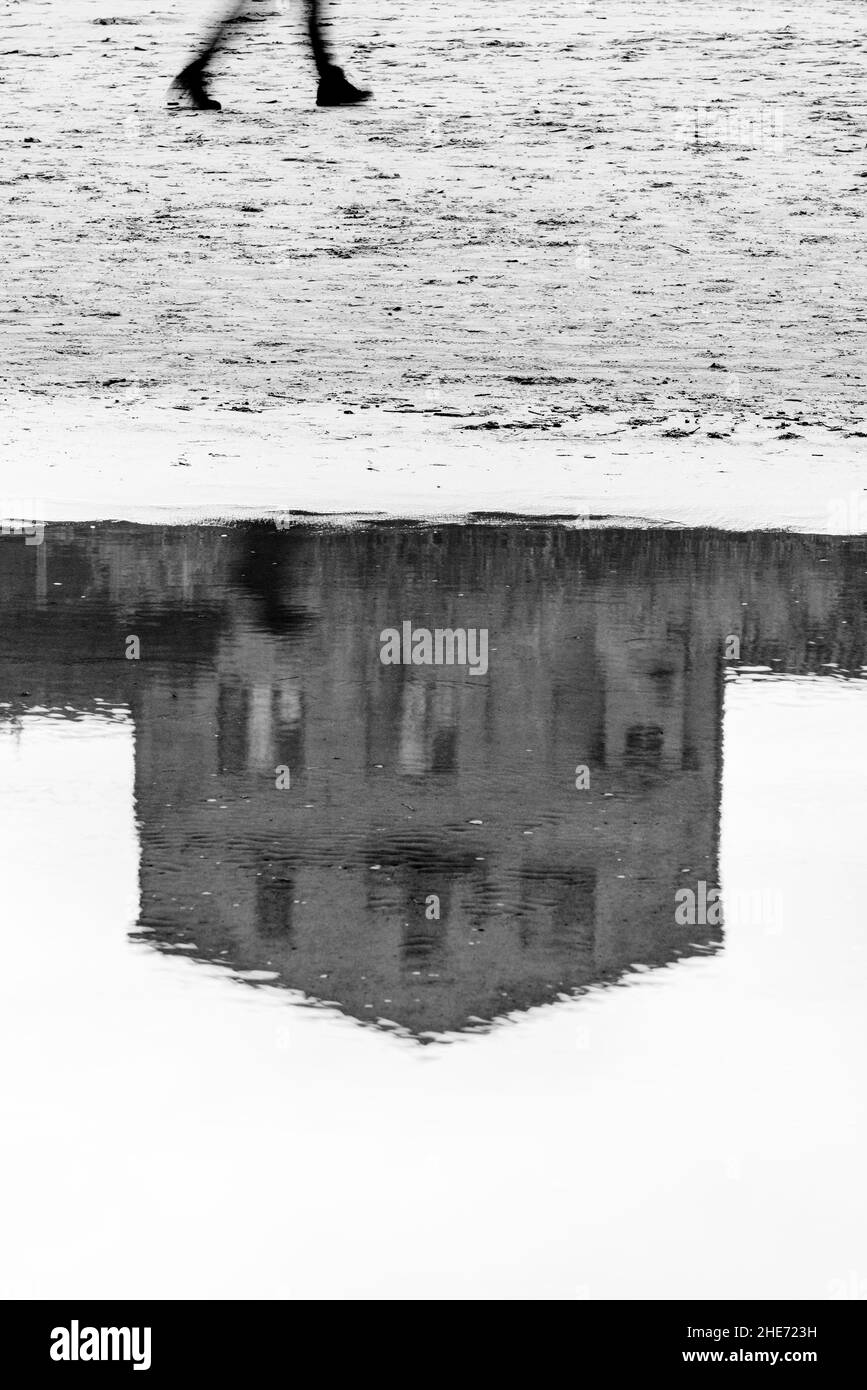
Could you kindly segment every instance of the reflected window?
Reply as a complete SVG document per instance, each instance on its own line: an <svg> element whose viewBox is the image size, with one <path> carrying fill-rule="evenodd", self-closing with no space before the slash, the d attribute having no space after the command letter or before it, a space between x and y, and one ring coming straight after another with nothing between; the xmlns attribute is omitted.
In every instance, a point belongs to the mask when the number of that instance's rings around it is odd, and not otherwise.
<svg viewBox="0 0 867 1390"><path fill-rule="evenodd" d="M644 725L636 724L628 727L625 736L624 753L626 764L634 766L652 766L658 764L661 760L665 741L663 729L657 725Z"/></svg>
<svg viewBox="0 0 867 1390"><path fill-rule="evenodd" d="M263 936L287 939L291 937L293 926L293 900L296 895L294 882L290 879L268 880L263 878L257 883L256 898L256 927Z"/></svg>
<svg viewBox="0 0 867 1390"><path fill-rule="evenodd" d="M217 703L218 765L220 773L237 773L245 770L248 742L249 700L247 691L240 683L220 684Z"/></svg>

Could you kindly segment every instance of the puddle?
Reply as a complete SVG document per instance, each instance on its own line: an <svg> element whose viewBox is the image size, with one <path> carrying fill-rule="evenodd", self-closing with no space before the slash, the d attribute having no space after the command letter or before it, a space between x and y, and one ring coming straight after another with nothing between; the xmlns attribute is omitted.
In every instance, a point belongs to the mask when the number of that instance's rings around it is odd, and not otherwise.
<svg viewBox="0 0 867 1390"><path fill-rule="evenodd" d="M249 989L287 987L296 1003L317 1004L422 1042L449 1040L587 990L725 948L727 911L777 930L786 912L785 894L727 902L719 861L725 683L772 682L801 702L827 682L860 684L864 670L867 552L862 541L684 531L563 531L541 525L289 527L262 524L212 527L47 526L42 545L3 539L0 721L5 732L24 736L37 719L66 720L70 737L92 737L93 720L129 720L134 728L140 910L130 936L157 951L221 966ZM382 661L388 629L435 657L436 631L486 633L486 668L466 662L411 664L412 647L397 647L397 665ZM438 655L461 657L447 642Z"/></svg>

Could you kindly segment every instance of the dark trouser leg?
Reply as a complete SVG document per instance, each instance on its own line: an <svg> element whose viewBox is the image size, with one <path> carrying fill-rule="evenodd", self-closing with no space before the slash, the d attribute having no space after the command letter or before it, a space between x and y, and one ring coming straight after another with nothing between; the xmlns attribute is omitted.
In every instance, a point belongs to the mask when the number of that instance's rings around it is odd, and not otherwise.
<svg viewBox="0 0 867 1390"><path fill-rule="evenodd" d="M324 36L320 0L306 0L307 8L307 23L309 36L314 59L320 78L332 65L332 57Z"/></svg>
<svg viewBox="0 0 867 1390"><path fill-rule="evenodd" d="M226 31L231 23L240 16L246 5L246 0L230 0L229 4L215 24L208 37L204 42L194 61L204 68L224 41Z"/></svg>

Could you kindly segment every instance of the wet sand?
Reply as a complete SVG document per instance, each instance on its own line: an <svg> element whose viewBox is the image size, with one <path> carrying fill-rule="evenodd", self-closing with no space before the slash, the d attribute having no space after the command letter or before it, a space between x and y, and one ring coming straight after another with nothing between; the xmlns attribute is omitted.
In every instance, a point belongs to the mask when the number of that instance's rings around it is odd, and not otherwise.
<svg viewBox="0 0 867 1390"><path fill-rule="evenodd" d="M198 28L202 9L165 5L119 14L109 0L75 0L59 14L45 3L15 9L4 26L2 80L9 113L2 139L7 294L0 315L4 511L35 498L45 514L142 516L146 504L214 515L294 508L414 515L489 510L620 514L686 521L863 531L863 496L856 479L867 423L864 412L864 270L857 256L867 183L867 98L849 5L791 3L751 8L673 3L527 6L337 4L334 17L341 60L377 97L362 111L315 110L312 72L296 7L258 4L216 69L220 116L167 110L166 88Z"/></svg>

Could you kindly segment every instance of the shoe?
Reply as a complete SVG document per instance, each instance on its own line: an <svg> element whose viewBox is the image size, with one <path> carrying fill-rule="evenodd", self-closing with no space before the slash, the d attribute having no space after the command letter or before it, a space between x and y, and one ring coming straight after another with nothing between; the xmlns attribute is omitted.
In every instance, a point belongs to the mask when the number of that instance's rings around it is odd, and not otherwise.
<svg viewBox="0 0 867 1390"><path fill-rule="evenodd" d="M321 76L318 86L316 102L317 106L338 106L359 104L367 101L373 96L370 91L357 88L347 80L342 69L332 65Z"/></svg>
<svg viewBox="0 0 867 1390"><path fill-rule="evenodd" d="M183 69L174 80L171 91L176 90L187 98L196 110L218 111L222 109L221 103L209 95L207 87L208 78L205 65L200 60L196 60Z"/></svg>

